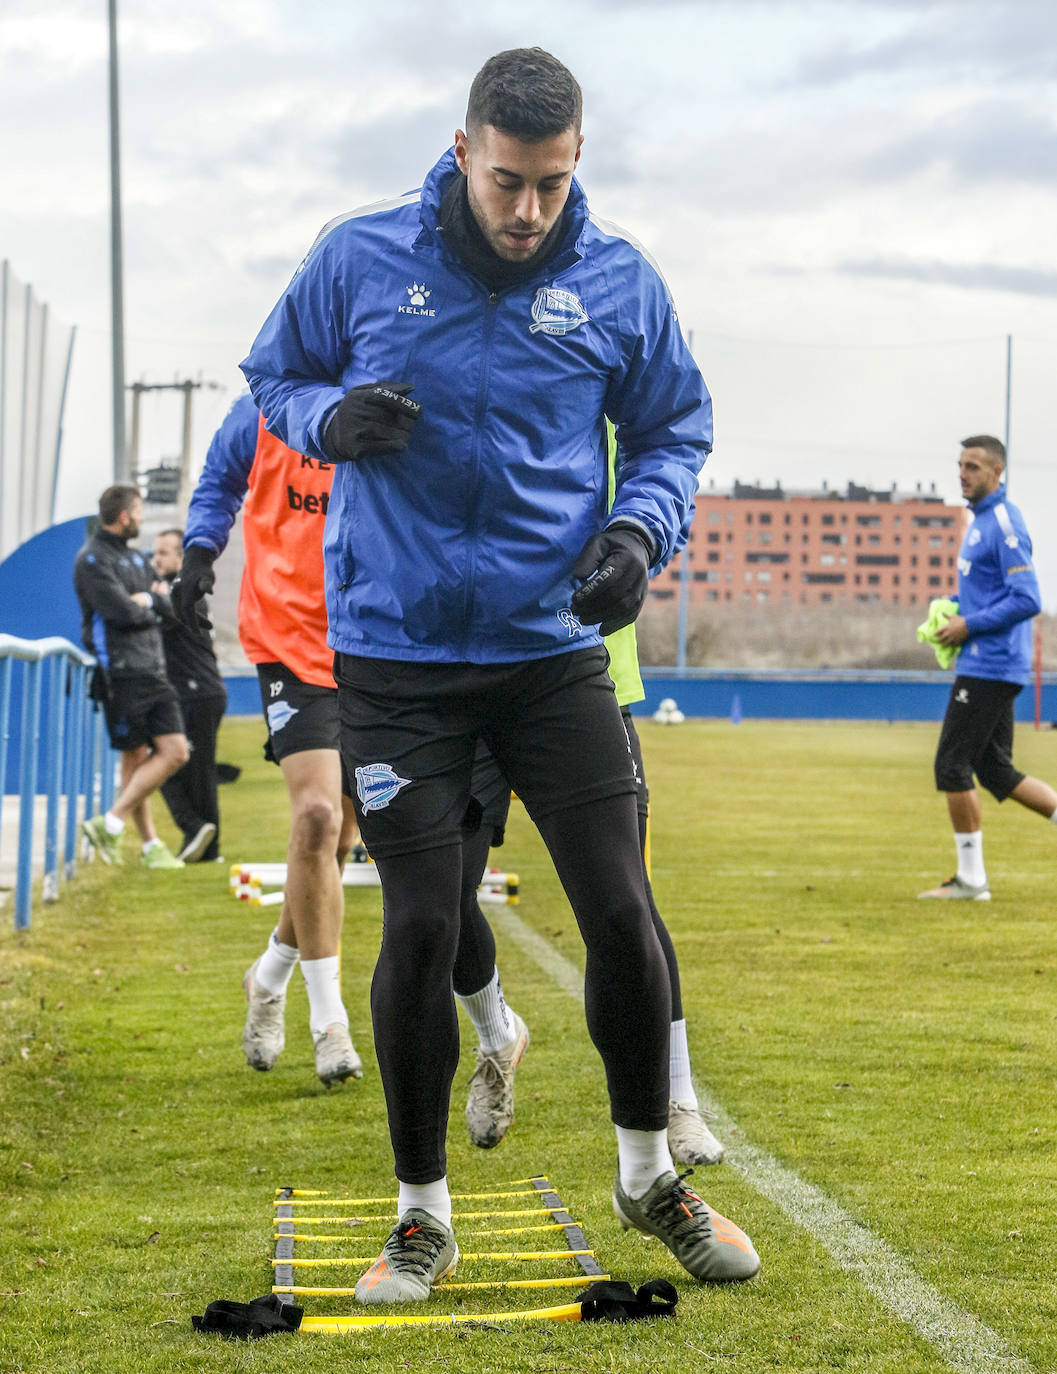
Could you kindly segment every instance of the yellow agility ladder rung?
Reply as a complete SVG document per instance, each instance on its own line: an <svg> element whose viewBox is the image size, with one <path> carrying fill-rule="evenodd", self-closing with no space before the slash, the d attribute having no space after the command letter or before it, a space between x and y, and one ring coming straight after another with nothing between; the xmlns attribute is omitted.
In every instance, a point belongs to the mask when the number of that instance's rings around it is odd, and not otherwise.
<svg viewBox="0 0 1057 1374"><path fill-rule="evenodd" d="M415 1325L468 1325L509 1321L579 1321L581 1317L581 1304L575 1303L558 1307L520 1311L460 1316L422 1315L363 1317L305 1317L299 1328L299 1333L312 1334L342 1334L366 1329Z"/></svg>
<svg viewBox="0 0 1057 1374"><path fill-rule="evenodd" d="M534 1252L462 1252L460 1258L467 1261L477 1261L486 1260L516 1262L534 1262L552 1259L561 1260L595 1254L591 1249L576 1250L553 1250ZM307 1259L279 1258L270 1260L273 1266L287 1265L293 1268L306 1267L330 1267L346 1265L373 1264L377 1256L371 1255L366 1257L315 1257Z"/></svg>
<svg viewBox="0 0 1057 1374"><path fill-rule="evenodd" d="M608 1281L609 1275L603 1275L589 1279L582 1274L570 1277L523 1280L491 1280L434 1284L430 1292L505 1288L528 1289L555 1287L581 1286L589 1282ZM296 1296L355 1296L356 1287L318 1287L291 1285L281 1286L276 1284L271 1291L275 1294L286 1294Z"/></svg>

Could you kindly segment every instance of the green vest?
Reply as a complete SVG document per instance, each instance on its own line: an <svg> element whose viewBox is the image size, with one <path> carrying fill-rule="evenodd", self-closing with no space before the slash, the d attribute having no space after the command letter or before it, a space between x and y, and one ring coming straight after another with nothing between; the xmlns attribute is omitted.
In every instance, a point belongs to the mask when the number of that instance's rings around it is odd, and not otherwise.
<svg viewBox="0 0 1057 1374"><path fill-rule="evenodd" d="M609 673L615 685L618 702L622 707L645 698L645 693L639 669L635 624L633 623L605 638L605 644L611 659ZM611 507L615 492L615 469L617 449L613 424L606 420L609 443L609 503Z"/></svg>

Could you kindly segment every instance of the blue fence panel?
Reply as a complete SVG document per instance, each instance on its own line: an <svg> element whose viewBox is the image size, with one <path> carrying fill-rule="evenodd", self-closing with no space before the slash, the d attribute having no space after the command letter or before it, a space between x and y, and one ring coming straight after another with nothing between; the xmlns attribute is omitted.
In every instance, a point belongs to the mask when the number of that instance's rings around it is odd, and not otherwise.
<svg viewBox="0 0 1057 1374"><path fill-rule="evenodd" d="M87 697L87 670L95 661L67 640L56 637L31 642L0 633L0 782L7 792L12 773L17 780L18 796L14 918L15 929L26 929L30 924L38 780L43 782L45 801L43 898L50 902L59 894L59 836L61 796L66 795L64 874L68 879L75 874L79 814L82 795L89 815L97 788L103 809L113 802L116 754L102 735L102 716ZM9 749L9 727L16 705L20 724L13 749ZM21 673L15 674L15 663L21 663Z"/></svg>

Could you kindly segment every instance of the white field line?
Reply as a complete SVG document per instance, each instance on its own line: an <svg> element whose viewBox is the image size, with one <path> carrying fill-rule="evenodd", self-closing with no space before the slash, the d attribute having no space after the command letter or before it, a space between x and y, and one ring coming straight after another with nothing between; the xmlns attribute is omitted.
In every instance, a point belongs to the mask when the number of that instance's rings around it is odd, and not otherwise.
<svg viewBox="0 0 1057 1374"><path fill-rule="evenodd" d="M1002 1336L946 1298L916 1273L906 1259L820 1190L762 1150L747 1142L742 1131L714 1098L698 1090L702 1108L714 1114L717 1133L726 1145L725 1161L792 1220L818 1241L842 1269L856 1276L880 1303L936 1349L951 1368L966 1374L1032 1374L1034 1366L1015 1351ZM510 910L493 912L491 921L565 992L583 1002L583 976L580 970Z"/></svg>

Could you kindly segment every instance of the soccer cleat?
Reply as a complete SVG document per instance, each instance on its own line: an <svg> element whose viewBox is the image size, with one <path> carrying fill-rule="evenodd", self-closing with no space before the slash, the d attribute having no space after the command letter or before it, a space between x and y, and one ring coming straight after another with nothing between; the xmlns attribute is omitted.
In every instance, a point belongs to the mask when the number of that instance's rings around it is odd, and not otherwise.
<svg viewBox="0 0 1057 1374"><path fill-rule="evenodd" d="M102 861L110 865L119 866L123 864L121 852L121 835L112 835L107 832L104 817L99 815L84 821L81 826L82 833L92 846Z"/></svg>
<svg viewBox="0 0 1057 1374"><path fill-rule="evenodd" d="M458 1247L451 1229L442 1225L426 1211L411 1207L391 1232L379 1257L356 1283L355 1298L365 1304L417 1301L427 1298L433 1284L442 1281L454 1271L459 1257Z"/></svg>
<svg viewBox="0 0 1057 1374"><path fill-rule="evenodd" d="M270 1070L277 1061L285 1045L284 1013L286 992L272 993L266 990L256 981L255 973L259 963L258 958L243 978L243 985L248 1005L247 1016L242 1039L243 1049L249 1066L260 1071Z"/></svg>
<svg viewBox="0 0 1057 1374"><path fill-rule="evenodd" d="M956 874L937 887L918 894L919 899L955 899L985 901L991 900L991 896L987 883L978 886L970 884Z"/></svg>
<svg viewBox="0 0 1057 1374"><path fill-rule="evenodd" d="M720 1163L724 1156L724 1147L710 1131L700 1110L672 1100L669 1104L668 1134L668 1145L673 1161L678 1164L689 1165L714 1165Z"/></svg>
<svg viewBox="0 0 1057 1374"><path fill-rule="evenodd" d="M514 1072L530 1042L528 1029L521 1017L510 1011L515 1030L514 1038L499 1050L487 1054L475 1047L476 1067L470 1081L465 1117L472 1142L482 1148L491 1148L501 1143L514 1118Z"/></svg>
<svg viewBox="0 0 1057 1374"><path fill-rule="evenodd" d="M184 836L184 844L177 856L181 860L186 863L193 863L199 861L209 846L216 834L217 828L215 824L210 822L204 822L197 831Z"/></svg>
<svg viewBox="0 0 1057 1374"><path fill-rule="evenodd" d="M760 1269L760 1259L747 1235L733 1223L712 1209L671 1172L665 1172L656 1179L643 1197L631 1200L622 1189L618 1173L613 1194L613 1208L624 1230L632 1228L660 1239L687 1270L698 1280L713 1282L741 1281L752 1278Z"/></svg>
<svg viewBox="0 0 1057 1374"><path fill-rule="evenodd" d="M141 853L140 865L145 868L153 870L168 870L183 869L185 865L182 860L173 855L163 841L157 841L147 850Z"/></svg>
<svg viewBox="0 0 1057 1374"><path fill-rule="evenodd" d="M321 1081L328 1087L335 1083L344 1081L350 1077L360 1079L363 1073L361 1058L353 1046L347 1026L339 1022L331 1024L325 1031L314 1037L316 1072Z"/></svg>

